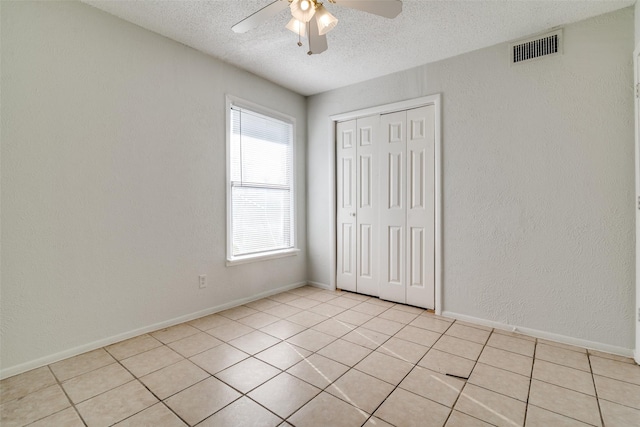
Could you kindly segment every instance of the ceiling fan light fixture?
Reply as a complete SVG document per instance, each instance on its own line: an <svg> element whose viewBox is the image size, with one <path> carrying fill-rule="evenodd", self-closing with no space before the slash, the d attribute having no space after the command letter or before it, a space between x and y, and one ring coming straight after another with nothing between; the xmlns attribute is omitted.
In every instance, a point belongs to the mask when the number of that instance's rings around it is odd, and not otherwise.
<svg viewBox="0 0 640 427"><path fill-rule="evenodd" d="M302 37L306 37L306 24L300 21L295 18L292 18L286 26L286 28L298 35Z"/></svg>
<svg viewBox="0 0 640 427"><path fill-rule="evenodd" d="M333 29L338 23L338 19L326 10L321 3L317 8L315 14L319 32L319 35L324 35Z"/></svg>
<svg viewBox="0 0 640 427"><path fill-rule="evenodd" d="M310 21L316 12L315 4L315 0L293 0L290 5L290 9L293 17L299 21L306 23Z"/></svg>

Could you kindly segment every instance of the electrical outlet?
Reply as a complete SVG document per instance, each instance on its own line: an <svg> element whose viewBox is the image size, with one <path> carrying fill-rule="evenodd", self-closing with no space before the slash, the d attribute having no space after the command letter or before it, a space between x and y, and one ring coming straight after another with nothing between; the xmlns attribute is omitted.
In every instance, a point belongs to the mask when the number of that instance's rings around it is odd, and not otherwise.
<svg viewBox="0 0 640 427"><path fill-rule="evenodd" d="M200 275L199 278L199 288L202 289L207 287L206 276L207 275Z"/></svg>

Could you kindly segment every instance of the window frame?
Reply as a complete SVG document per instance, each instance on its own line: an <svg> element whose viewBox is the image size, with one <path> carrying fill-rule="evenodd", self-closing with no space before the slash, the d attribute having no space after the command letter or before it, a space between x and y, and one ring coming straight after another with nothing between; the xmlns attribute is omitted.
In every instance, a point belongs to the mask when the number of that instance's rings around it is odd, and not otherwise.
<svg viewBox="0 0 640 427"><path fill-rule="evenodd" d="M226 236L226 265L230 266L297 255L300 251L297 245L297 208L296 149L296 118L280 112L231 95L226 95L226 122L225 126L226 132L226 150L225 154L226 170L226 223L227 227ZM292 127L291 150L291 214L291 247L287 248L244 255L233 255L233 229L232 206L231 163L231 110L233 106L252 111L256 113L289 123Z"/></svg>

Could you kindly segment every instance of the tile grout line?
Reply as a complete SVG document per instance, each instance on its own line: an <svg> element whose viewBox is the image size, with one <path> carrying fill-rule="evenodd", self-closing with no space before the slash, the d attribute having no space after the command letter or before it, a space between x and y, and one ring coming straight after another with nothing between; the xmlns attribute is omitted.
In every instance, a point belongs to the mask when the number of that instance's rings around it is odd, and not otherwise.
<svg viewBox="0 0 640 427"><path fill-rule="evenodd" d="M88 425L80 413L75 404L70 397L64 388L61 381L60 381L51 368L51 365L46 365L52 375L56 381L56 383L62 391L69 402L71 406L85 426ZM31 424L44 419L52 415L54 415L62 411L62 410L42 418L38 420L33 421Z"/></svg>
<svg viewBox="0 0 640 427"><path fill-rule="evenodd" d="M600 400L598 396L598 392L596 384L592 366L591 363L591 357L588 351L587 352L587 358L589 365L591 376L591 377L593 384L596 402L598 409L599 414L602 427L603 426L605 426L604 418L602 413L602 409L600 404Z"/></svg>
<svg viewBox="0 0 640 427"><path fill-rule="evenodd" d="M534 344L534 351L532 357L532 364L530 373L529 384L529 388L528 388L526 404L525 408L524 425L526 425L527 418L528 414L530 395L532 385L533 381L533 371L535 367L536 359L536 353L537 349L538 341L539 340L535 339Z"/></svg>

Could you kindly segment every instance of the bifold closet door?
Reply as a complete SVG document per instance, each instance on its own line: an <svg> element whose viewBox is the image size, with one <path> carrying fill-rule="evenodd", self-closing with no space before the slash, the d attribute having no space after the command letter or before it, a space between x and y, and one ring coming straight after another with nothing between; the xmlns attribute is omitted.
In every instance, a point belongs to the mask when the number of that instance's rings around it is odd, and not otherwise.
<svg viewBox="0 0 640 427"><path fill-rule="evenodd" d="M337 247L337 287L342 289L370 295L378 296L377 266L378 252L378 212L377 201L379 192L378 185L377 147L376 142L379 119L378 115L339 123L336 130L337 156Z"/></svg>
<svg viewBox="0 0 640 427"><path fill-rule="evenodd" d="M380 287L379 294L381 298L427 308L435 308L435 237L434 186L435 134L435 106L427 106L381 116L380 178Z"/></svg>

